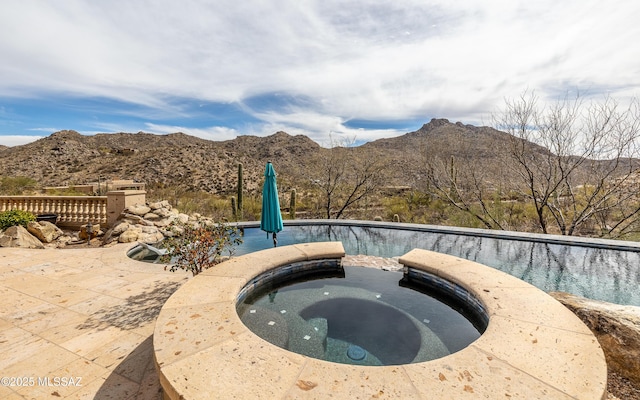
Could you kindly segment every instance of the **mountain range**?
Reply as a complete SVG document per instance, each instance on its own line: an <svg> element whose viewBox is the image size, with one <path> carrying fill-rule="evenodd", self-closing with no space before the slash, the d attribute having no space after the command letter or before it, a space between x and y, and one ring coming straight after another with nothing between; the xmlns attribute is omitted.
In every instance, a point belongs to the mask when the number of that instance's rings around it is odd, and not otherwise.
<svg viewBox="0 0 640 400"><path fill-rule="evenodd" d="M272 161L278 174L279 184L293 188L313 179L318 170L317 158L329 151L304 135L293 136L281 131L266 137L244 135L228 141L211 141L180 133L158 135L141 132L133 133L98 134L86 136L71 130L65 130L25 145L0 148L0 176L28 176L43 186L58 186L68 184L79 184L108 179L132 179L152 187L173 187L188 190L199 190L222 195L234 192L237 180L237 163L243 164L245 186L249 192L258 190L266 161ZM510 138L509 134L487 127L477 127L460 123L452 123L445 119L433 119L418 130L396 137L377 140L353 148L350 156L356 161L373 156L387 164L387 178L389 186L414 186L420 181L424 162L435 157L448 159L452 156L483 168L488 175L500 180L498 169L494 169L504 157L504 151ZM530 143L533 148L543 149Z"/></svg>

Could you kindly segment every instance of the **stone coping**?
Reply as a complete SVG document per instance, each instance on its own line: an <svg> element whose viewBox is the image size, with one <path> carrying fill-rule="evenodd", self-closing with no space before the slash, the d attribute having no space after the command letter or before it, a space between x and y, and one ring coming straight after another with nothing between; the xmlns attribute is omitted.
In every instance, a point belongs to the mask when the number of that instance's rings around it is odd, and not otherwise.
<svg viewBox="0 0 640 400"><path fill-rule="evenodd" d="M270 269L293 262L342 257L344 253L341 243L326 242L286 246L257 252L231 259L199 275L185 284L169 298L160 312L154 332L154 348L156 365L166 399L257 398L279 399L300 398L330 398L475 399L480 398L601 399L606 396L607 367L602 349L588 328L571 312L544 292L510 275L467 260L424 250L413 250L399 259L408 268L420 269L453 282L465 288L483 304L489 315L489 325L481 337L463 350L442 358L421 363L380 367L357 366L332 363L293 353L266 342L244 326L236 312L236 298L242 287L254 277Z"/></svg>

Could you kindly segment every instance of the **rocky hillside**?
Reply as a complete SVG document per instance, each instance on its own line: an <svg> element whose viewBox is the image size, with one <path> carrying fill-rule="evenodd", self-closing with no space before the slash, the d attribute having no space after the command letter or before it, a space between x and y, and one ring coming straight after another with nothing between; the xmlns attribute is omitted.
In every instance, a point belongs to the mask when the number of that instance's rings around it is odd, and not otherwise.
<svg viewBox="0 0 640 400"><path fill-rule="evenodd" d="M77 184L105 179L133 179L151 186L165 186L223 194L235 191L237 165L240 161L244 166L245 185L249 191L258 189L266 161L274 162L281 184L295 186L310 182L318 172L317 157L328 151L304 135L292 136L282 131L266 137L242 136L226 141L210 141L180 133L157 135L140 132L134 133L101 134L86 136L70 130L58 132L30 144L0 149L0 176L26 176L36 180L41 186L56 186L70 183ZM412 186L421 178L420 165L428 158L439 157L447 159L451 156L469 160L481 167L489 169L503 159L502 152L508 141L510 135L490 128L451 123L444 119L433 119L419 130L394 138L377 140L355 148L351 155L355 160L374 157L388 163L389 185Z"/></svg>
<svg viewBox="0 0 640 400"><path fill-rule="evenodd" d="M422 180L420 166L437 158L447 161L454 157L457 164L483 171L483 175L487 180L497 182L504 178L502 167L506 159L506 154L512 137L508 134L489 127L478 127L471 125L465 125L460 122L452 123L445 119L432 119L429 123L425 124L418 130L395 138L382 139L362 145L364 152L377 154L391 158L397 172L402 174L402 181L410 185ZM526 143L532 152L546 152L547 150L532 143Z"/></svg>
<svg viewBox="0 0 640 400"><path fill-rule="evenodd" d="M243 136L230 141L214 142L179 133L164 135L137 133L98 134L93 136L84 136L74 131L61 131L30 144L8 148L0 152L0 176L28 176L44 186L55 186L70 183L78 184L101 179L131 179L151 185L179 187L190 190L202 190L213 193L223 193L235 190L237 163L243 163L248 190L254 189L259 182L267 160L277 160L279 168L284 171L291 169L303 162L307 154L317 152L321 147L305 136L293 136L280 132L265 138Z"/></svg>

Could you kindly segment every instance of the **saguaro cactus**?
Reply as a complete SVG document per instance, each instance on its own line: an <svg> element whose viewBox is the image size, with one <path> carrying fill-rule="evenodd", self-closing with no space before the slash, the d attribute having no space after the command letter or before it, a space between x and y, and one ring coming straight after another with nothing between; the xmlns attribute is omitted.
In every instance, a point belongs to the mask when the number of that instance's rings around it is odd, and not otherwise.
<svg viewBox="0 0 640 400"><path fill-rule="evenodd" d="M296 189L291 189L290 194L290 201L289 214L291 219L295 219L296 209Z"/></svg>
<svg viewBox="0 0 640 400"><path fill-rule="evenodd" d="M237 194L237 211L236 215L238 220L242 220L243 216L243 167L242 163L238 163L238 171Z"/></svg>
<svg viewBox="0 0 640 400"><path fill-rule="evenodd" d="M235 197L231 197L231 205L232 215L235 219L237 216L237 210L236 199Z"/></svg>

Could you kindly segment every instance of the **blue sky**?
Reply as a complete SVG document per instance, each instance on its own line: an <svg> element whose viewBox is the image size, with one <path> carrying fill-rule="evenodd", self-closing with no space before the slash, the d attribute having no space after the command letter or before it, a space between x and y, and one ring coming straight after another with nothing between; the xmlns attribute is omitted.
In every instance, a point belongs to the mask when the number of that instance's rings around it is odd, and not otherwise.
<svg viewBox="0 0 640 400"><path fill-rule="evenodd" d="M179 131L211 140L226 140L245 134L264 136L283 130L291 134L304 134L323 145L342 138L363 142L414 131L434 117L476 125L488 125L491 113L498 112L506 99L532 89L544 101L576 91L598 98L608 94L622 101L640 95L640 57L636 48L640 40L640 3L636 0L605 2L589 0L540 1L500 0L451 2L443 0L367 1L331 0L234 1L116 0L105 2L86 0L46 1L2 1L0 13L0 144L14 146L32 141L63 129L72 129L84 134L140 131L163 134Z"/></svg>

